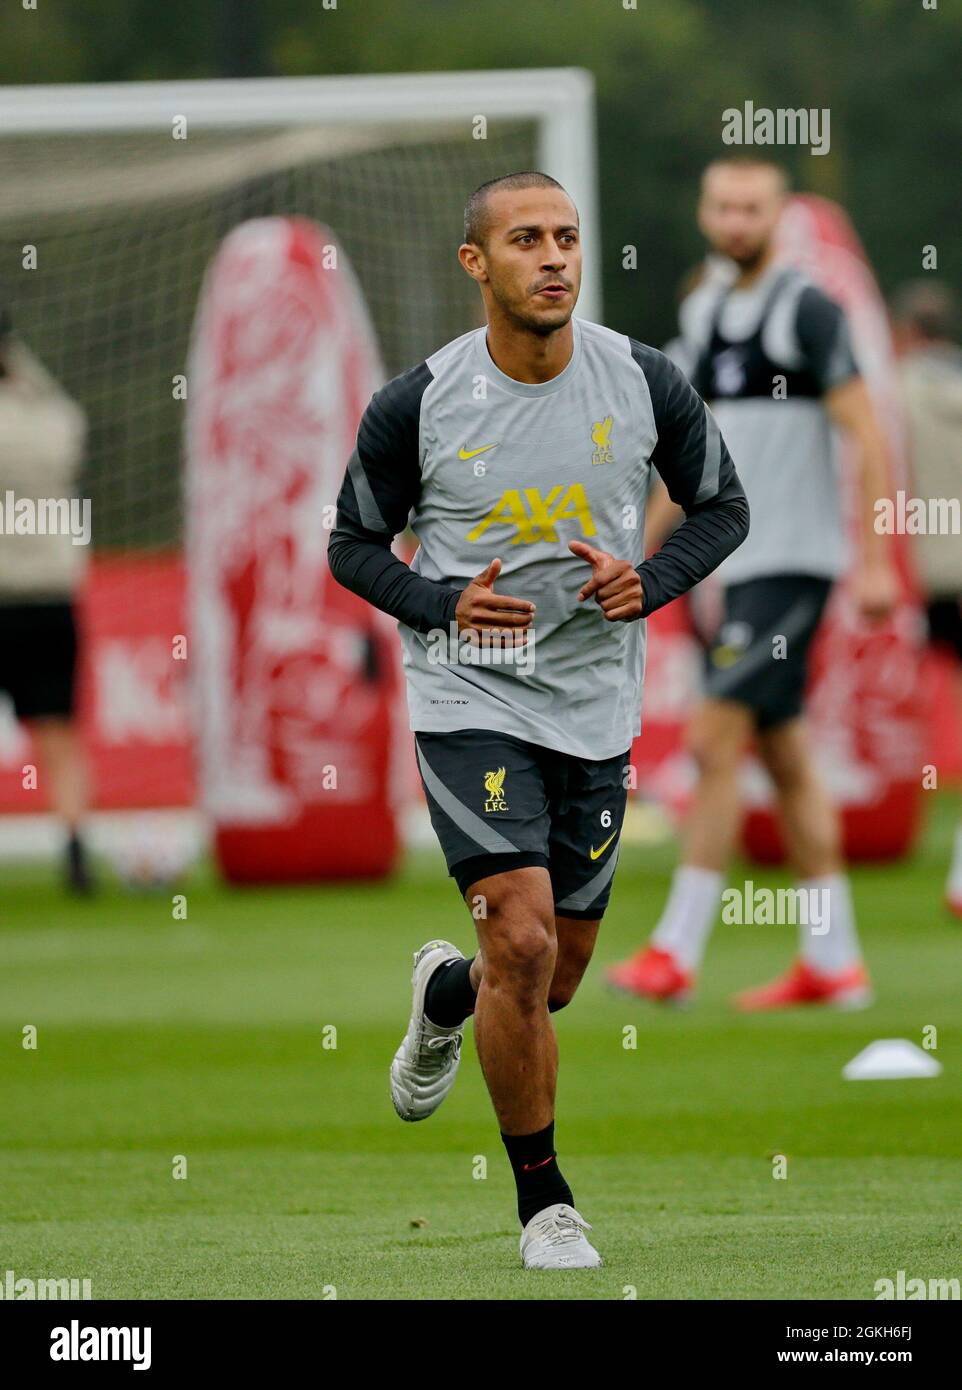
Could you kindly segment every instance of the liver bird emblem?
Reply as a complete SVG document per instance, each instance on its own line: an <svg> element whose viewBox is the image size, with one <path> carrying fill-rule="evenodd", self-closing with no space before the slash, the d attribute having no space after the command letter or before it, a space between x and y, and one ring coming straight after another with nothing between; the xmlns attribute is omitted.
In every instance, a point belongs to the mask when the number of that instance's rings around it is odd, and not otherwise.
<svg viewBox="0 0 962 1390"><path fill-rule="evenodd" d="M484 785L490 799L494 801L500 801L503 796L503 786L506 775L506 769L502 767L495 771L490 771L485 774Z"/></svg>
<svg viewBox="0 0 962 1390"><path fill-rule="evenodd" d="M591 431L591 439L596 447L592 456L592 464L600 464L613 461L613 457L609 439L613 423L613 417L609 414L602 421L593 423Z"/></svg>

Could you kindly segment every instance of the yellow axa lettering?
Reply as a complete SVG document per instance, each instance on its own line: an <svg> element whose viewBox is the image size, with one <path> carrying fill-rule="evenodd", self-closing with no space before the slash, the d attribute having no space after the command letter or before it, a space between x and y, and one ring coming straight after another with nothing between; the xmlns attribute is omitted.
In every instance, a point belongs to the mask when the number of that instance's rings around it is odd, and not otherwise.
<svg viewBox="0 0 962 1390"><path fill-rule="evenodd" d="M574 482L566 487L562 484L555 486L543 497L537 488L511 489L504 492L494 507L467 535L467 540L476 541L493 525L513 526L517 533L511 540L512 545L532 543L543 540L556 543L559 538L554 524L565 519L578 521L583 536L590 537L597 534L583 485Z"/></svg>

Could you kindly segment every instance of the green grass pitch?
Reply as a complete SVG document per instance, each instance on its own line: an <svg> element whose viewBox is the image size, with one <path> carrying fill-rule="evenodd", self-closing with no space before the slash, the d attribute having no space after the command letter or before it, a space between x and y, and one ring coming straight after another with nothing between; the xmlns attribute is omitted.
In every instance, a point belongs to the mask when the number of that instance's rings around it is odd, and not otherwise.
<svg viewBox="0 0 962 1390"><path fill-rule="evenodd" d="M764 980L789 961L793 927L718 927L697 1009L664 1013L606 993L600 966L626 953L649 929L665 896L672 853L626 848L594 963L572 1007L556 1017L561 1053L557 1138L562 1166L606 1263L601 1270L554 1274L522 1271L510 1175L468 1034L460 1077L441 1112L417 1126L397 1121L387 1091L387 1067L407 1019L411 951L436 934L469 948L472 926L436 854L413 855L399 880L382 886L245 892L226 890L204 873L187 885L188 921L172 920L170 896L136 897L114 887L81 906L62 899L43 868L1 868L0 937L0 1275L91 1278L94 1298L537 1298L866 1298L880 1277L962 1277L962 1021L958 1010L962 930L940 906L956 801L938 802L911 861L854 871L855 900L879 999L868 1013L737 1017L726 1004L732 990ZM921 1038L935 1024L942 1078L907 1082L846 1083L841 1066L874 1037ZM773 1179L772 1155L787 1155L787 1179ZM24 1026L38 1028L36 1050L23 1048ZM638 1026L636 1050L622 1046L627 1024ZM748 870L758 883L786 883L786 878ZM173 1178L176 1156L186 1158L186 1179Z"/></svg>

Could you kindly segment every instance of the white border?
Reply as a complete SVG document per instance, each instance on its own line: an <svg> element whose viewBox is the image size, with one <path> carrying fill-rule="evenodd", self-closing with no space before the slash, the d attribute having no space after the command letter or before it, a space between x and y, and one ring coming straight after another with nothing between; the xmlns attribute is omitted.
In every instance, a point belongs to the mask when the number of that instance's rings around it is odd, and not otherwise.
<svg viewBox="0 0 962 1390"><path fill-rule="evenodd" d="M248 127L318 123L392 123L430 119L471 121L478 114L493 118L530 118L539 122L538 166L564 184L579 208L584 254L579 316L602 321L600 232L597 185L594 80L590 72L577 68L559 68L321 77L229 79L159 82L35 85L0 88L0 133L16 134L169 128L174 115L187 117L187 127Z"/></svg>

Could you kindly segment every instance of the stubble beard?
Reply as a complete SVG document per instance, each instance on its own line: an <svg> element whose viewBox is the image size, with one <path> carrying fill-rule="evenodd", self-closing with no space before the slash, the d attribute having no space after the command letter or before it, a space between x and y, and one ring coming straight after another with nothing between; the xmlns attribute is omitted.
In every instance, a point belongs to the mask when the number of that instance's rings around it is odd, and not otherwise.
<svg viewBox="0 0 962 1390"><path fill-rule="evenodd" d="M508 300L492 284L492 291L499 306L505 314L516 326L541 338L546 338L567 325L574 313L574 303L567 309L561 311L561 317L549 319L526 312L523 308Z"/></svg>

